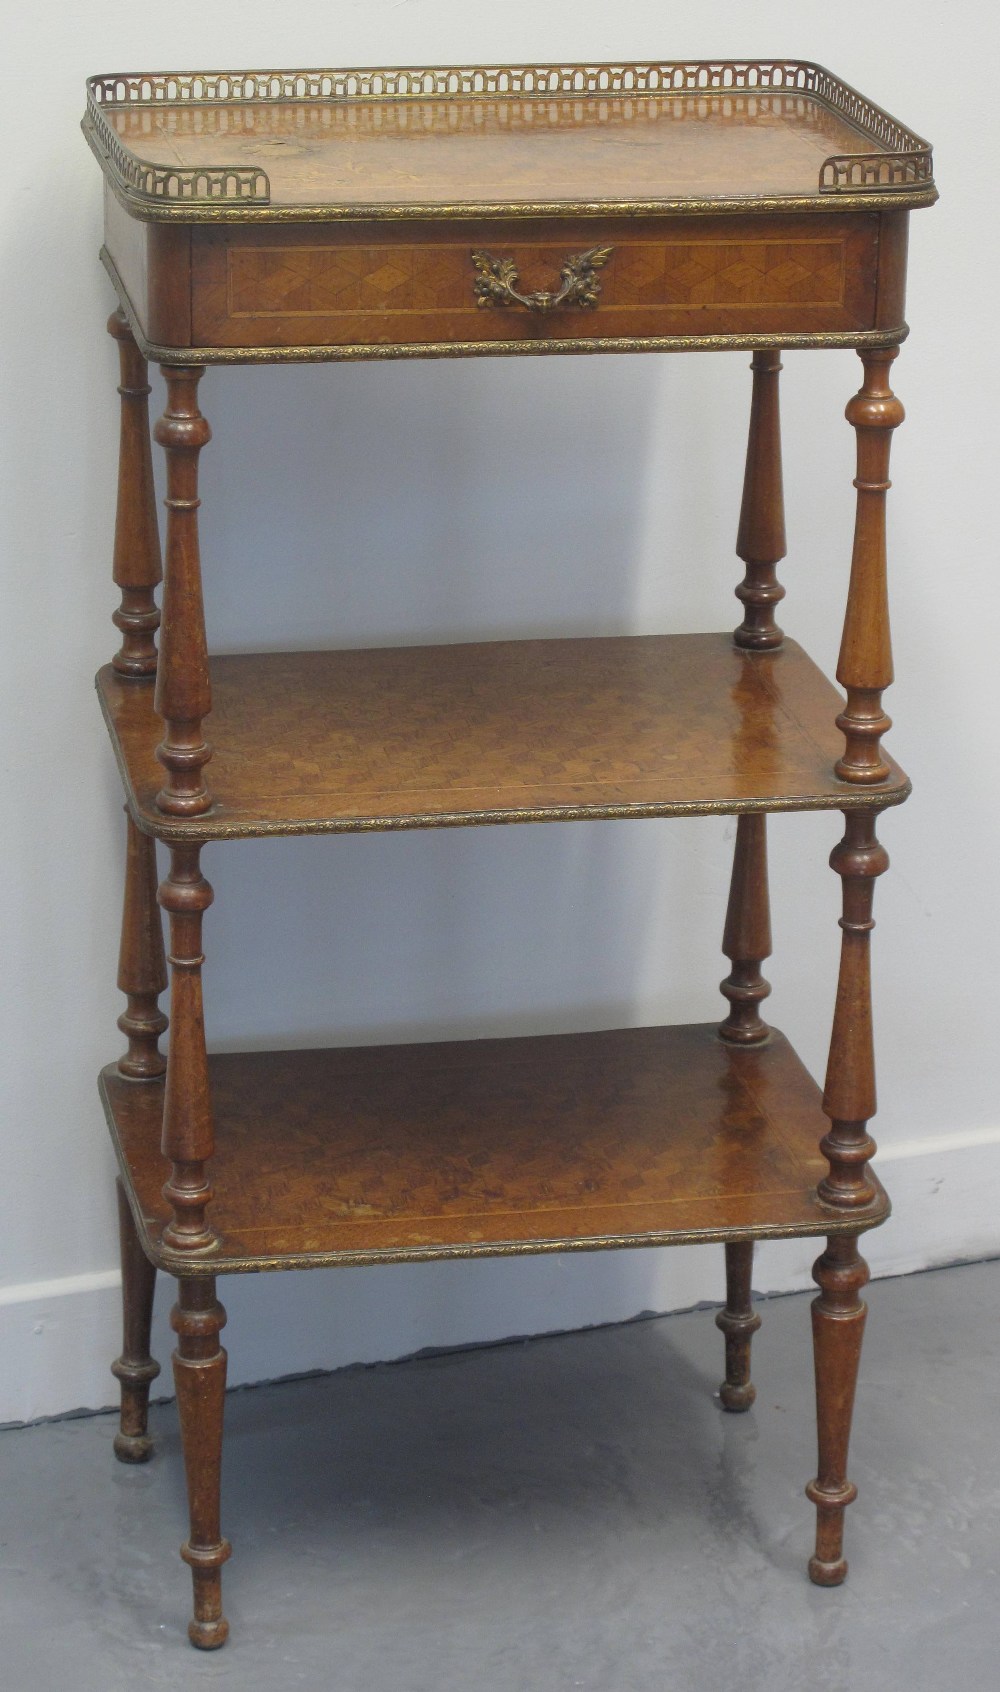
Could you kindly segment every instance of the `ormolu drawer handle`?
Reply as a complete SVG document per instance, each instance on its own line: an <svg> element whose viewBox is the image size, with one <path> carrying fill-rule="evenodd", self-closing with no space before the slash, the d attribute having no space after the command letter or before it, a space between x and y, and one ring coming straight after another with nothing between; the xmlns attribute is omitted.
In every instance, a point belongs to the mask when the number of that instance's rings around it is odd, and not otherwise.
<svg viewBox="0 0 1000 1692"><path fill-rule="evenodd" d="M484 250L474 250L471 255L476 272L474 288L478 308L520 306L530 311L545 314L561 306L594 309L597 305L601 286L596 274L608 261L613 251L611 246L593 248L567 259L560 271L561 285L557 291L539 290L524 294L518 291L519 274L514 259L494 257Z"/></svg>

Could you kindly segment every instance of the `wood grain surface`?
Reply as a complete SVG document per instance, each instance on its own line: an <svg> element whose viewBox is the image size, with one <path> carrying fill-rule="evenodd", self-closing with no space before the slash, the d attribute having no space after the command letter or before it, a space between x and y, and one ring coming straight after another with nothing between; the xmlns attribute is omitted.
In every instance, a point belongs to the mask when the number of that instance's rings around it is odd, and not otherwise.
<svg viewBox="0 0 1000 1692"><path fill-rule="evenodd" d="M843 698L793 641L772 652L740 652L725 633L677 636L631 636L217 657L211 661L213 709L206 728L214 751L208 770L214 805L200 817L167 817L155 806L161 771L153 752L160 732L149 689L130 687L107 666L98 676L98 689L136 819L144 830L169 839L360 830L485 822L817 808L900 803L910 789L897 765L877 789L853 788L832 773L843 742L834 723Z"/></svg>
<svg viewBox="0 0 1000 1692"><path fill-rule="evenodd" d="M389 1047L214 1055L209 1062L216 1132L211 1217L221 1245L201 1260L164 1249L161 1236L170 1214L161 1191L166 1167L159 1150L163 1082L128 1083L110 1066L100 1080L108 1118L148 1251L183 1275L287 1265L594 1247L693 1239L825 1233L845 1223L855 1230L883 1220L888 1208L880 1188L871 1206L842 1219L818 1201L815 1188L826 1167L817 1146L826 1124L817 1087L780 1034L758 1047L734 1048L710 1025Z"/></svg>
<svg viewBox="0 0 1000 1692"><path fill-rule="evenodd" d="M294 101L187 106L147 105L107 112L116 134L136 157L170 168L196 169L223 165L266 169L275 206L488 202L508 200L629 200L814 194L824 160L832 154L881 152L879 145L814 96L805 92L728 91L724 94L601 95L342 101Z"/></svg>

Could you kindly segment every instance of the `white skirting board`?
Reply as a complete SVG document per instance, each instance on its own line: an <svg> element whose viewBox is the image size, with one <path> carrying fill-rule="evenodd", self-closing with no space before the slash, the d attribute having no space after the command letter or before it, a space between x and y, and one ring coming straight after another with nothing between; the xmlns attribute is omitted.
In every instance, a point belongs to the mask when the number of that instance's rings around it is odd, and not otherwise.
<svg viewBox="0 0 1000 1692"><path fill-rule="evenodd" d="M231 1317L226 1334L232 1385L303 1372L400 1358L425 1348L459 1346L622 1321L642 1313L665 1313L724 1296L722 1247L701 1246L669 1250L649 1250L239 1277L220 1279L220 1293ZM0 1289L0 1424L112 1405L117 1390L107 1367L120 1348L119 1276L112 1270ZM869 1235L864 1250L876 1278L1000 1254L1000 1129L983 1131L901 1145L879 1155L878 1166L893 1199L895 1214L885 1226ZM808 1288L816 1244L809 1240L768 1243L758 1248L752 1284L760 1294ZM172 1338L167 1321L173 1289L168 1277L159 1277L152 1351L164 1368L153 1395L169 1396Z"/></svg>

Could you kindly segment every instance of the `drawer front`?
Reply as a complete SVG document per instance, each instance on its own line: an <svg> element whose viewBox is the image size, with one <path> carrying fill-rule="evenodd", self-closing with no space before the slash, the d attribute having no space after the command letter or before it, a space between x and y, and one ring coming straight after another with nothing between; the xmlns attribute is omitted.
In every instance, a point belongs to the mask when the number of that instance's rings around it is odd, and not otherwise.
<svg viewBox="0 0 1000 1692"><path fill-rule="evenodd" d="M872 213L829 217L674 218L667 220L478 223L204 228L192 233L192 340L197 347L366 347L765 334L837 334L875 327L878 216Z"/></svg>

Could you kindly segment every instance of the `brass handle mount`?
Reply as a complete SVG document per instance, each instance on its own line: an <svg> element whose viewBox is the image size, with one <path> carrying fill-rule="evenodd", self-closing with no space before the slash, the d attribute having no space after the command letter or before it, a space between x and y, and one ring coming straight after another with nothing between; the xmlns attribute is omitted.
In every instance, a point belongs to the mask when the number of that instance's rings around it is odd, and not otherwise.
<svg viewBox="0 0 1000 1692"><path fill-rule="evenodd" d="M535 313L546 314L560 307L593 309L597 306L601 285L596 273L606 265L614 250L609 246L593 248L567 258L560 271L560 287L555 291L540 289L526 294L518 290L519 272L513 259L494 256L484 250L474 250L470 256L476 272L474 291L478 308L505 308L516 305Z"/></svg>

